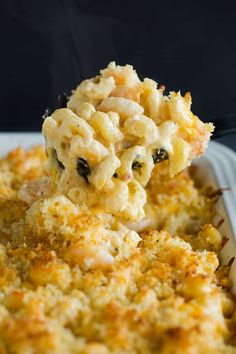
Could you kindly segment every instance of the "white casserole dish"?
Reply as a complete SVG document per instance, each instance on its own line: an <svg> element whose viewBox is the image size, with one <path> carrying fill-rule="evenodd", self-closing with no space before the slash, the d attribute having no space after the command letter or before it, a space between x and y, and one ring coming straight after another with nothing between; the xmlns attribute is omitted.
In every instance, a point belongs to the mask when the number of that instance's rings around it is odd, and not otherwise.
<svg viewBox="0 0 236 354"><path fill-rule="evenodd" d="M236 155L233 151L219 143L211 142L205 156L195 161L194 165L198 166L195 177L201 184L213 186L214 189L229 189L224 192L223 195L216 204L216 210L219 217L224 219L224 223L219 228L222 234L228 238L228 241L222 249L221 254L222 263L227 264L231 258L236 257L236 175ZM19 146L26 148L36 144L44 144L44 139L40 133L0 133L0 156L2 156L11 150ZM233 284L232 289L233 292L236 296L236 261L232 264L230 276Z"/></svg>

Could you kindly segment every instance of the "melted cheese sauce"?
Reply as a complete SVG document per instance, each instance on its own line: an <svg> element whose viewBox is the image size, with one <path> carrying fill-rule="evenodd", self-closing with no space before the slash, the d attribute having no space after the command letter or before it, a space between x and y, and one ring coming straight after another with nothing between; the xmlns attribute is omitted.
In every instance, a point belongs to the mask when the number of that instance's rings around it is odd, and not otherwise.
<svg viewBox="0 0 236 354"><path fill-rule="evenodd" d="M46 141L46 148L49 156L48 165L48 170L59 193L66 195L75 203L102 207L104 211L131 220L141 220L144 216L144 206L147 200L145 189L155 164L163 159L168 158L169 173L172 177L188 166L195 157L199 157L204 151L213 129L212 124L202 122L191 111L191 97L189 93L182 97L180 93L171 92L168 97L163 94L163 87L158 88L157 83L149 79L140 80L132 67L128 65L122 67L111 63L106 69L102 70L99 76L82 82L73 93L67 104L67 108L56 110L50 117L46 118L42 128Z"/></svg>
<svg viewBox="0 0 236 354"><path fill-rule="evenodd" d="M146 189L148 203L144 207L151 210L146 216L148 223L140 226L140 230L132 231L130 225L123 225L128 220L105 213L101 208L75 204L67 197L56 192L50 196L41 196L38 200L27 203L19 199L19 190L25 185L46 177L45 166L46 159L42 148L34 148L26 152L19 148L0 161L0 336L0 353L14 353L57 354L71 353L105 354L142 353L146 354L235 353L236 324L235 315L236 302L230 291L229 266L221 266L217 255L224 241L223 237L212 224L214 199L207 197L207 190L197 189L186 171L170 179L167 161L155 167Z"/></svg>
<svg viewBox="0 0 236 354"><path fill-rule="evenodd" d="M99 76L82 82L71 95L66 108L57 110L43 122L43 131L46 141L47 159L42 147L35 147L28 151L18 148L0 161L0 353L29 354L139 354L232 354L236 353L236 301L230 290L229 265L221 266L218 255L226 240L213 224L215 201L206 188L197 189L186 168L193 159L203 153L213 129L212 125L201 122L190 110L191 96L173 92L166 96L153 80L140 81L132 66L117 66L112 62Z"/></svg>

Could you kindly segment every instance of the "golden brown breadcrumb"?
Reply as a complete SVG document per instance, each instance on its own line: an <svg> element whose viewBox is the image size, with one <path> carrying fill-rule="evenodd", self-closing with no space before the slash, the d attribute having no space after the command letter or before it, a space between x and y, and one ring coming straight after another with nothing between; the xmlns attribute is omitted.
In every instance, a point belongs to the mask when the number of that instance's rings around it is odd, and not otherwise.
<svg viewBox="0 0 236 354"><path fill-rule="evenodd" d="M170 179L165 162L156 167L148 186L147 226L133 225L142 231L134 232L119 219L100 210L76 205L63 195L44 197L29 205L18 198L18 190L25 182L45 176L44 167L46 158L42 148L37 147L30 150L16 149L0 162L0 354L109 354L155 354L203 354L212 353L236 354L236 301L230 290L229 271L231 265L219 266L218 252L222 246L223 237L212 224L213 210L213 199L205 195L203 190L196 188L193 181L186 171Z"/></svg>

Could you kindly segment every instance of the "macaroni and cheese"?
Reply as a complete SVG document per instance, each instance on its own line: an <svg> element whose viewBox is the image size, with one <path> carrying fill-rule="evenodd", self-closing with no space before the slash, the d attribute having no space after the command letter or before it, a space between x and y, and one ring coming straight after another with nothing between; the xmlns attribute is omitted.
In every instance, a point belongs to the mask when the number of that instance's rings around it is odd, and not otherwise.
<svg viewBox="0 0 236 354"><path fill-rule="evenodd" d="M191 96L173 92L165 97L163 88L150 79L140 80L131 66L117 66L112 62L99 76L82 82L72 94L65 107L57 110L43 122L43 131L46 141L46 155L42 146L37 146L25 151L19 147L0 160L0 354L229 354L236 354L236 300L230 291L229 272L233 259L226 265L219 264L219 252L227 240L213 223L215 197L205 186L197 188L187 168L193 159L204 152L213 128L212 124L204 124L190 111Z"/></svg>
<svg viewBox="0 0 236 354"><path fill-rule="evenodd" d="M230 291L229 271L231 265L219 266L218 253L226 240L212 224L214 200L205 189L197 189L188 173L184 171L171 179L168 173L168 161L156 166L147 187L146 225L132 225L134 230L119 218L106 213L102 210L72 203L68 197L57 193L42 197L35 201L24 202L19 197L19 191L26 182L37 183L42 178L47 178L43 148L37 147L26 152L19 148L0 161L0 353L63 354L67 353L82 354L128 354L133 353L154 354L209 354L236 354L236 302Z"/></svg>
<svg viewBox="0 0 236 354"><path fill-rule="evenodd" d="M200 156L204 151L214 126L210 123L202 123L191 111L191 97L188 92L183 98L180 93L171 92L169 96L165 96L163 87L158 88L155 81L148 79L140 81L132 66L117 66L112 62L99 76L82 82L72 94L67 104L67 108L58 109L51 116L46 118L42 128L46 141L46 149L49 157L48 164L48 170L59 193L66 194L74 203L85 203L89 206L96 206L101 205L105 211L131 220L142 219L144 215L144 206L146 202L146 194L144 189L148 182L155 164L168 159L169 173L172 177L188 166L194 158Z"/></svg>

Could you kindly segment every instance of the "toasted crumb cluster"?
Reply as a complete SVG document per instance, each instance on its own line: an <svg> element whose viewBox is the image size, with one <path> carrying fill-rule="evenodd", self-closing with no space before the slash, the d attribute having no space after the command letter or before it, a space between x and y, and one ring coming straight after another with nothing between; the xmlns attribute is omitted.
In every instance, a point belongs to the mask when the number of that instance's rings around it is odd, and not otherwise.
<svg viewBox="0 0 236 354"><path fill-rule="evenodd" d="M0 191L1 195L8 195L14 193L14 191L19 190L21 186L25 183L29 181L40 179L45 175L45 163L47 159L45 155L45 148L41 146L36 146L31 149L27 151L20 147L16 149L11 152L4 158L0 159Z"/></svg>
<svg viewBox="0 0 236 354"><path fill-rule="evenodd" d="M99 206L89 207L72 203L70 199L47 186L45 190L51 189L50 195L43 194L27 201L22 201L22 187L27 182L33 189L33 183L39 183L40 178L47 178L45 171L45 157L41 148L34 148L26 152L21 149L15 150L0 162L0 354L31 354L158 354L236 354L236 301L230 290L229 271L231 265L219 266L218 253L224 242L222 235L212 224L214 200L206 189L197 189L187 170L170 179L167 161L155 167L146 189L148 203L145 207L146 216L143 220L128 224L126 219L105 213Z"/></svg>
<svg viewBox="0 0 236 354"><path fill-rule="evenodd" d="M84 203L89 206L102 206L106 212L131 220L138 220L144 217L144 206L146 202L146 193L144 189L148 182L155 164L168 158L168 168L170 176L174 176L188 166L195 157L199 157L204 152L214 126L210 123L204 123L191 112L191 97L188 92L183 98L179 92L171 92L165 97L163 86L158 87L156 82L147 78L141 81L131 65L118 66L113 62L96 77L82 82L75 90L67 103L67 108L58 109L51 116L46 118L43 127L43 133L46 139L46 147L49 158L48 163L48 170L59 193L66 195L74 202L79 204Z"/></svg>

